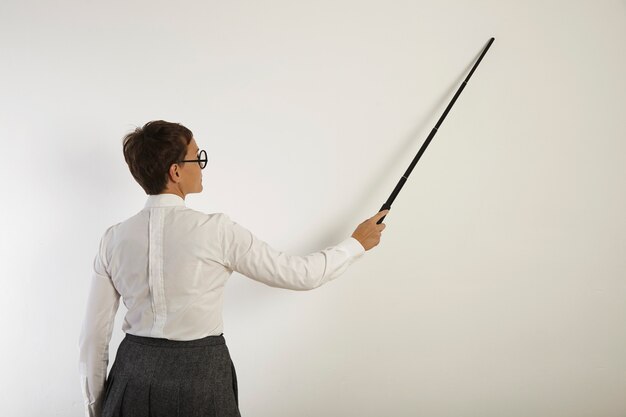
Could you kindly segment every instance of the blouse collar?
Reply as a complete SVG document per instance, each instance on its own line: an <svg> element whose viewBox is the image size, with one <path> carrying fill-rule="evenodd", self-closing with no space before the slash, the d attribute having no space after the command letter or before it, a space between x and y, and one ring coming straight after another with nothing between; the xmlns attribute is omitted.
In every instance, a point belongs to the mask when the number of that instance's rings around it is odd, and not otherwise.
<svg viewBox="0 0 626 417"><path fill-rule="evenodd" d="M144 208L155 207L185 206L185 200L179 196L175 194L167 193L162 193L164 194L149 195Z"/></svg>

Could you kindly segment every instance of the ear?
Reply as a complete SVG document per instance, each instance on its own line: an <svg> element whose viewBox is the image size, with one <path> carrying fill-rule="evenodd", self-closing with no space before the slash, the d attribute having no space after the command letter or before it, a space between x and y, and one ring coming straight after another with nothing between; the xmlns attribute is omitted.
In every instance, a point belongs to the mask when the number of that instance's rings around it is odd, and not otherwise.
<svg viewBox="0 0 626 417"><path fill-rule="evenodd" d="M180 175L178 171L178 166L177 164L173 164L170 166L169 175L171 180L173 180L176 178L180 178Z"/></svg>

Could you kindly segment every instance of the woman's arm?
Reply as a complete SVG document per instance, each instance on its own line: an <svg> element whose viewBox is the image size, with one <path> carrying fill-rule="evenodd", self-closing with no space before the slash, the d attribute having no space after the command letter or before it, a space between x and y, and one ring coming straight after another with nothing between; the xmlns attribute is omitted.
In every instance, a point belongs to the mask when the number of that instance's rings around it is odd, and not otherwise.
<svg viewBox="0 0 626 417"><path fill-rule="evenodd" d="M105 234L100 242L99 250L94 260L90 290L78 344L79 352L79 370L81 386L84 399L86 417L100 417L101 411L103 391L109 360L109 346L116 314L119 305L120 295L114 286L105 265Z"/></svg>

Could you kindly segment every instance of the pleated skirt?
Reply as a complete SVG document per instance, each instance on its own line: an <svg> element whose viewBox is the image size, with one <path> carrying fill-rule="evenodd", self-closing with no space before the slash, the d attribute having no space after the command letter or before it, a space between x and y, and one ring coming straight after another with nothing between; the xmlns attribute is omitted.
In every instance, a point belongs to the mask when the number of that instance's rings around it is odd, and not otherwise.
<svg viewBox="0 0 626 417"><path fill-rule="evenodd" d="M114 362L105 383L101 417L240 417L238 402L238 393L236 372L223 336L208 336L201 339L181 341L139 336L127 333L118 348Z"/></svg>

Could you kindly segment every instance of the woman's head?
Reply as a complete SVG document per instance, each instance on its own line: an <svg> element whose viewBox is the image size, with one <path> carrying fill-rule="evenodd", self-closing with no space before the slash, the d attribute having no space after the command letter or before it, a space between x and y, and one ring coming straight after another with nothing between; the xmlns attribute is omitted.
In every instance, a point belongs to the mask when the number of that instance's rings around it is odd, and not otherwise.
<svg viewBox="0 0 626 417"><path fill-rule="evenodd" d="M202 191L202 178L201 169L198 163L179 161L198 159L198 147L191 131L181 124L168 122L161 120L156 120L147 123L143 126L126 135L123 140L123 153L132 175L147 194L154 195L167 192L176 194L184 198L187 193L197 193Z"/></svg>

